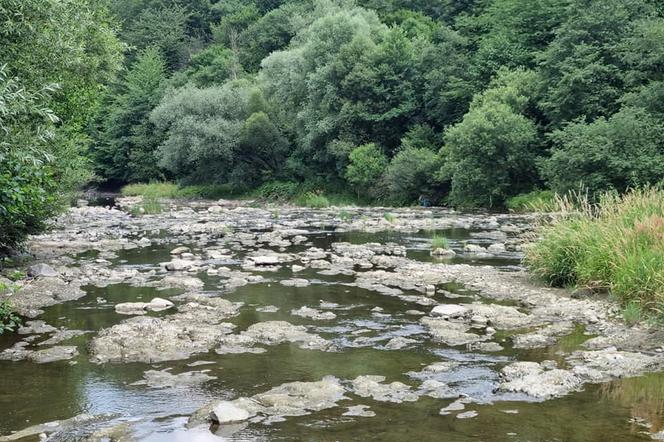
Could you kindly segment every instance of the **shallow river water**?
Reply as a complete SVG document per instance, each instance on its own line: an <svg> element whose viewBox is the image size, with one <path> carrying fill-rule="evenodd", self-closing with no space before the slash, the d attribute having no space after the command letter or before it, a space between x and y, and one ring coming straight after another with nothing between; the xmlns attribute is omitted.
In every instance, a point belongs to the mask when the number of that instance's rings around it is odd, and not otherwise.
<svg viewBox="0 0 664 442"><path fill-rule="evenodd" d="M354 285L354 275L325 275L310 266L294 274L289 264L270 272L258 272L265 280L231 289L225 288L222 277L204 272L192 273L205 283L201 293L243 303L238 315L224 320L236 325L236 333L262 321L289 321L333 343L337 351L306 350L293 343L264 346L265 352L228 354L200 353L179 361L92 364L88 346L98 331L128 319L114 311L115 304L173 297L186 291L178 288L164 289L120 282L104 286L84 285L85 297L45 308L39 319L57 328L89 331L66 342L77 347L80 354L71 360L40 364L25 360L0 362L0 436L35 425L80 415L106 415L105 421L129 425L131 438L148 441L285 440L333 441L360 440L403 441L609 441L651 440L650 433L659 431L664 411L664 375L658 373L588 385L565 396L544 401L519 393L498 391L499 370L513 361L564 361L562 356L579 348L591 335L580 325L548 348L514 349L508 335L500 331L496 340L504 350L488 352L474 351L465 346L450 346L430 340L418 315L405 313L410 309L428 313L431 308ZM365 375L383 375L388 383L397 381L416 389L424 380L432 379L452 387L458 394L472 398L462 411L476 411L476 417L460 418L460 409L443 416L438 412L456 399L420 395L413 401L390 402L346 392L335 406L298 416L186 429L188 417L209 402L249 397L286 383L319 381L329 375L345 382ZM284 248L287 253L300 253L313 246L326 250L339 241L355 244L392 242L406 247L406 258L429 263L437 260L429 255L432 234L445 235L458 254L444 262L494 266L505 272L518 271L522 255L517 250L480 258L462 253L465 242L488 246L492 241L471 234L478 229L455 228L436 231L398 232L337 232L333 226L310 228L305 242ZM108 265L112 268L162 272L159 263L170 261L174 245L166 242L117 252ZM145 370L168 370L172 374L202 370L210 379L193 385L151 386L143 382ZM435 303L494 302L456 282L436 286ZM333 319L316 320L291 314L305 305L335 314ZM241 271L246 250L236 250L232 257L215 264ZM55 435L54 440L83 440L87 435L83 426ZM73 254L72 267L97 260L98 251ZM453 369L433 373L422 369L439 361L455 362ZM366 405L374 416L344 415L350 406ZM283 286L279 281L295 277L309 280L310 285L301 287ZM412 339L404 348L391 348L385 345L396 336ZM26 336L1 336L0 349L6 349ZM187 244L195 254L206 249L200 243ZM166 318L171 310L147 315ZM153 235L164 238L163 230ZM38 440L37 434L24 440Z"/></svg>

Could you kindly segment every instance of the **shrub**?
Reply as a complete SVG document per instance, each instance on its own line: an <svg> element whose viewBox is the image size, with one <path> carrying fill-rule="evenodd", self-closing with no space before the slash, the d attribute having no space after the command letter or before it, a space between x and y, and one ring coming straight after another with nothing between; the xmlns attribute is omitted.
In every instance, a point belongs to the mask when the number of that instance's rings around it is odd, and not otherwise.
<svg viewBox="0 0 664 442"><path fill-rule="evenodd" d="M271 181L265 183L256 189L253 193L256 197L270 200L281 201L286 201L295 197L299 188L299 184L294 182Z"/></svg>
<svg viewBox="0 0 664 442"><path fill-rule="evenodd" d="M586 202L575 210L562 199L558 199L558 208L562 213L556 222L541 226L539 240L527 250L526 262L533 272L551 284L561 286L574 284L596 290L609 290L625 306L637 301L644 311L664 313L664 190L650 188L643 190L633 190L622 196L606 193L595 206Z"/></svg>
<svg viewBox="0 0 664 442"><path fill-rule="evenodd" d="M386 212L384 215L384 219L390 223L394 223L396 221L396 217L392 213Z"/></svg>
<svg viewBox="0 0 664 442"><path fill-rule="evenodd" d="M506 206L509 210L517 212L526 212L530 211L543 212L553 211L555 207L555 193L549 190L535 190L528 193L522 194L509 198L506 202Z"/></svg>
<svg viewBox="0 0 664 442"><path fill-rule="evenodd" d="M14 311L12 306L10 302L6 300L0 302L0 335L8 331L12 332L16 330L21 324L21 319Z"/></svg>

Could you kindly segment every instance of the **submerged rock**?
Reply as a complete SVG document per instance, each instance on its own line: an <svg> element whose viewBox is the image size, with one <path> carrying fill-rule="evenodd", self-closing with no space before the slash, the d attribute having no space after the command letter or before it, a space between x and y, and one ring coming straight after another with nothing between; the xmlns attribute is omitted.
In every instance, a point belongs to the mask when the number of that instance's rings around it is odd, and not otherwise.
<svg viewBox="0 0 664 442"><path fill-rule="evenodd" d="M291 312L292 315L308 318L316 320L331 320L336 318L336 314L329 312L323 312L323 311L305 306L298 309L293 309Z"/></svg>
<svg viewBox="0 0 664 442"><path fill-rule="evenodd" d="M231 332L235 326L221 321L238 313L239 306L221 298L210 298L200 295L188 295L185 299L190 301L178 307L179 313L162 318L140 317L131 318L109 328L101 330L91 343L90 348L93 363L119 362L156 362L170 360L186 359L194 354L210 351L215 346L222 336Z"/></svg>
<svg viewBox="0 0 664 442"><path fill-rule="evenodd" d="M197 371L185 372L177 374L170 374L169 369L163 370L149 370L144 373L144 381L140 381L131 385L147 385L154 388L179 387L197 385L208 381L217 379L217 377L208 375L205 371Z"/></svg>
<svg viewBox="0 0 664 442"><path fill-rule="evenodd" d="M226 353L263 352L265 349L257 349L253 347L260 344L267 345L276 345L287 342L298 344L300 348L326 351L330 351L334 350L332 343L314 334L308 333L306 327L302 326L297 326L285 321L267 321L254 324L239 335L230 335L222 337L219 341L220 345L215 352L222 354Z"/></svg>
<svg viewBox="0 0 664 442"><path fill-rule="evenodd" d="M360 376L351 381L351 391L357 395L363 397L370 397L377 401L400 403L405 401L412 402L418 399L418 394L412 391L411 387L400 382L393 382L389 384L384 383L385 376L366 375Z"/></svg>
<svg viewBox="0 0 664 442"><path fill-rule="evenodd" d="M210 421L223 424L245 420L257 415L264 418L291 416L303 416L318 411L335 407L338 401L346 398L344 389L336 378L328 376L319 381L311 382L296 382L286 383L250 397L241 397L232 401L222 401L211 404L199 410L190 417L188 424L190 428L206 421Z"/></svg>

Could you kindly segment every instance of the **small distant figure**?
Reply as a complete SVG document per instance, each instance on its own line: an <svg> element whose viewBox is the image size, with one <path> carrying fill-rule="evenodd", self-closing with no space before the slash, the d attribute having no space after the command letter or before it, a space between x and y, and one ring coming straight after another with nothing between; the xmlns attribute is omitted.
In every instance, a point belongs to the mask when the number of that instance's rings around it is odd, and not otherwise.
<svg viewBox="0 0 664 442"><path fill-rule="evenodd" d="M420 195L418 199L418 202L421 207L430 207L431 205L431 201L424 195Z"/></svg>

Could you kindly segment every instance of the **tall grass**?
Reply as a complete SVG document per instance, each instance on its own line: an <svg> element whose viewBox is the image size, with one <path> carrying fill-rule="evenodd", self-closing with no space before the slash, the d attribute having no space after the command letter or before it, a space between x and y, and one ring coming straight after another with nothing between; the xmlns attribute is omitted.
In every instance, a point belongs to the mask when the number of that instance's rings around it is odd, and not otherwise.
<svg viewBox="0 0 664 442"><path fill-rule="evenodd" d="M145 183L131 184L124 186L121 190L122 196L141 196L149 198L188 199L216 199L237 196L229 186L219 185L202 185L180 186L174 183L164 182L154 182L152 183Z"/></svg>
<svg viewBox="0 0 664 442"><path fill-rule="evenodd" d="M450 248L449 241L446 237L435 234L432 237L432 241L431 248L432 250L441 249L448 249Z"/></svg>
<svg viewBox="0 0 664 442"><path fill-rule="evenodd" d="M556 198L555 193L549 190L535 190L525 194L521 194L508 199L506 202L506 207L510 210L516 212L549 212L554 210L556 206Z"/></svg>
<svg viewBox="0 0 664 442"><path fill-rule="evenodd" d="M574 285L600 291L609 291L624 305L634 309L634 302L643 310L664 315L664 190L655 188L630 191L624 195L604 194L595 205L583 196L557 197L556 203L558 214L553 222L540 228L538 241L527 250L526 263L534 273L553 285L561 286Z"/></svg>

